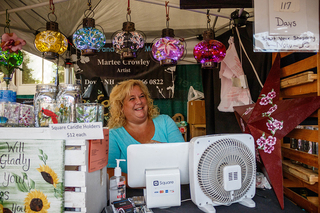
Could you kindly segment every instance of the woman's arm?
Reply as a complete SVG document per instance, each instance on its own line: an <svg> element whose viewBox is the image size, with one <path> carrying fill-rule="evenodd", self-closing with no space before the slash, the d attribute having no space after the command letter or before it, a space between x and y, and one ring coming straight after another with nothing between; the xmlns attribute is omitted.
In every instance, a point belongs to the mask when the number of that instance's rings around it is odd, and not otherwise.
<svg viewBox="0 0 320 213"><path fill-rule="evenodd" d="M182 134L176 124L171 117L167 116L165 116L165 121L166 125L168 142L183 142L185 141L182 135Z"/></svg>

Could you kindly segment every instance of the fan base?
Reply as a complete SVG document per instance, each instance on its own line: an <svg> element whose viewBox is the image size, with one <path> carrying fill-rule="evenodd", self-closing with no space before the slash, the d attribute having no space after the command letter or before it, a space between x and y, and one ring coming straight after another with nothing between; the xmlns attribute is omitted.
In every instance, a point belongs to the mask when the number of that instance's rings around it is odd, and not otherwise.
<svg viewBox="0 0 320 213"><path fill-rule="evenodd" d="M242 199L240 202L239 200L239 204L240 204L247 207L252 208L254 208L256 206L254 201L252 199L248 198L246 198Z"/></svg>
<svg viewBox="0 0 320 213"><path fill-rule="evenodd" d="M202 211L208 213L216 213L216 212L215 208L211 205L207 205L199 206L198 204L198 208Z"/></svg>

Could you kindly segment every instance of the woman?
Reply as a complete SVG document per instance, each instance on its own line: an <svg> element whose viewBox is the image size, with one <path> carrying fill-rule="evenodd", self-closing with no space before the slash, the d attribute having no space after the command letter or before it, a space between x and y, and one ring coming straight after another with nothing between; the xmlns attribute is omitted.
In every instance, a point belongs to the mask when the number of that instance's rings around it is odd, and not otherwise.
<svg viewBox="0 0 320 213"><path fill-rule="evenodd" d="M159 115L158 109L153 105L153 101L150 97L150 94L146 86L139 80L127 80L120 83L113 88L110 97L110 117L108 122L109 132L109 144L108 173L112 175L110 168L116 167L116 159L127 159L127 147L131 144L162 142L183 142L184 140L181 133L173 120L167 115ZM120 165L122 172L127 173L127 162L121 162Z"/></svg>

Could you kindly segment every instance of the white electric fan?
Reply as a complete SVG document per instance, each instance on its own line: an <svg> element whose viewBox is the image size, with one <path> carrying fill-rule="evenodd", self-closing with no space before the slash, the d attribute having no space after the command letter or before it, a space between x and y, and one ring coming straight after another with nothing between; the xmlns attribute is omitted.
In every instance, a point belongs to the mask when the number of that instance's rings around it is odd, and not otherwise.
<svg viewBox="0 0 320 213"><path fill-rule="evenodd" d="M190 187L191 199L202 211L210 213L216 212L214 206L223 205L229 205L237 202L251 208L255 207L255 202L251 199L255 196L256 168L254 142L253 137L249 134L221 134L219 135L210 135L192 138L189 148L189 169Z"/></svg>

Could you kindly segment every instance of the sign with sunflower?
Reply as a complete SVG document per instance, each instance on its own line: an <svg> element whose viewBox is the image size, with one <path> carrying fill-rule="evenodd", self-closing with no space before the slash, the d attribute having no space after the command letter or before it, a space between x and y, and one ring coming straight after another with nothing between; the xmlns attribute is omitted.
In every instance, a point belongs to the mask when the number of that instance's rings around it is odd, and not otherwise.
<svg viewBox="0 0 320 213"><path fill-rule="evenodd" d="M65 140L34 140L30 139L26 140L12 140L0 139L0 198L0 212L50 213L64 212L64 167Z"/></svg>

